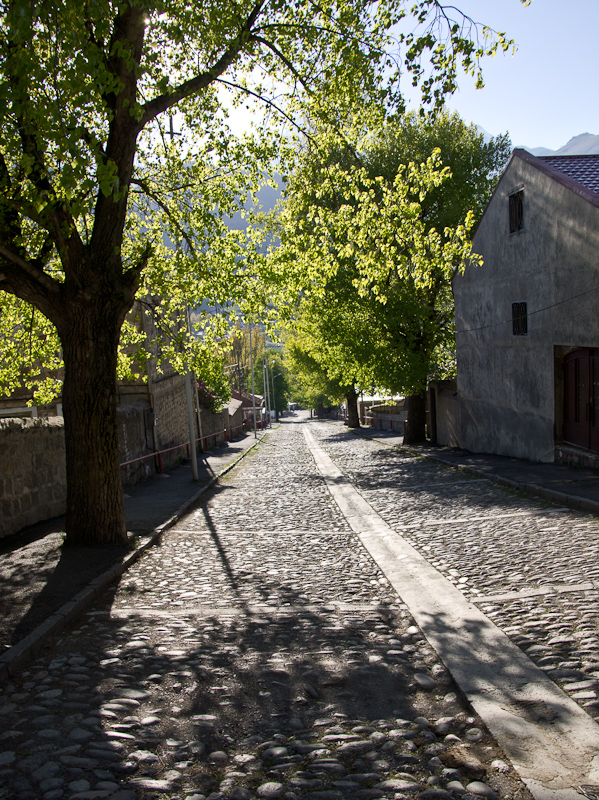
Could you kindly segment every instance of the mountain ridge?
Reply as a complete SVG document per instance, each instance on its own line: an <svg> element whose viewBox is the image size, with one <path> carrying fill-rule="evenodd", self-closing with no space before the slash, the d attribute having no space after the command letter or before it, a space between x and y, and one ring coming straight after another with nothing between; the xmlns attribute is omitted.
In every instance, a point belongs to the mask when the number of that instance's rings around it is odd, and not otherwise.
<svg viewBox="0 0 599 800"><path fill-rule="evenodd" d="M559 155L590 155L599 154L599 135L597 135L586 132L573 137L563 146L557 150L553 150L543 147L536 147L532 148L525 145L518 146L536 156Z"/></svg>

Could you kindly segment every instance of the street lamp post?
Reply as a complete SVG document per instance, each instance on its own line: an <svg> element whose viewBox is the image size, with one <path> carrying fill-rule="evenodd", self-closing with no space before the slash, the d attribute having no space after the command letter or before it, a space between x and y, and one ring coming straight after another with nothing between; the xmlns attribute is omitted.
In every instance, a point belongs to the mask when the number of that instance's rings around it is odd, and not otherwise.
<svg viewBox="0 0 599 800"><path fill-rule="evenodd" d="M189 448L192 470L193 480L197 482L199 478L196 447L196 437L194 419L194 411L192 389L192 371L188 368L185 374L185 383L186 401L188 422ZM191 338L192 333L189 306L186 309L186 323L188 336ZM195 376L193 376L193 381L195 384Z"/></svg>

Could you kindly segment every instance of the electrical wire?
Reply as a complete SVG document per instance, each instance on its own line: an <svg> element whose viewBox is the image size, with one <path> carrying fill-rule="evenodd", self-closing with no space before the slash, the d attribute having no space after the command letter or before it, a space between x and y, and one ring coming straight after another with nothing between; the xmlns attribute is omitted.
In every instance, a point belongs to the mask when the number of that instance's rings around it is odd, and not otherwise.
<svg viewBox="0 0 599 800"><path fill-rule="evenodd" d="M595 291L599 290L599 285L563 300L537 310L527 312L527 317L549 310ZM456 334L461 333L472 332L507 324L511 324L513 320L511 318L501 322L493 323L474 328L457 330L455 332Z"/></svg>

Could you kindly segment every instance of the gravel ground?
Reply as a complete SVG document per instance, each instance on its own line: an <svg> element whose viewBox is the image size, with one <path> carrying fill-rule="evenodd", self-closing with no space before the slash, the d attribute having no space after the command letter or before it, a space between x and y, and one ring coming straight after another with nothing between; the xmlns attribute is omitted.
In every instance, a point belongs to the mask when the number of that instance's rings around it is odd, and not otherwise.
<svg viewBox="0 0 599 800"><path fill-rule="evenodd" d="M285 423L239 465L126 574L118 586L0 694L0 797L18 800L181 798L232 800L259 798L330 800L382 798L529 800L530 796L481 722L466 704L404 606L332 502L304 442L301 423ZM498 623L535 643L544 630L550 596L533 600L534 620L525 602L487 604L485 595L515 588L508 580L492 583L491 570L515 571L498 563L488 569L478 554L474 572L466 549L444 542L441 533L455 525L441 520L481 516L479 541L487 523L510 526L517 517L498 518L503 514L545 515L544 507L439 466L433 466L322 424L313 426L321 443L383 517L407 534L446 573L479 593ZM436 523L423 528L435 539L419 537L408 525L417 521ZM547 511L558 525L586 517ZM591 612L584 608L568 615L579 620Z"/></svg>

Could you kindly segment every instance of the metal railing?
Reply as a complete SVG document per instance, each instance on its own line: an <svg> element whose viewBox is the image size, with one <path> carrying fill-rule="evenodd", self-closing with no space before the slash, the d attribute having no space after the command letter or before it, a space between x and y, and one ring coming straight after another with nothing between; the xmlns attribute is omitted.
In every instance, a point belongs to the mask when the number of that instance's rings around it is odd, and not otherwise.
<svg viewBox="0 0 599 800"><path fill-rule="evenodd" d="M186 448L187 459L190 457L190 441L167 448L133 459L120 463L120 468L149 459L154 458L157 460L157 472L162 475L163 471L162 455L182 448ZM224 429L195 439L195 443L207 441L214 439L214 448L218 443L218 437L224 435L224 442L228 441L228 431ZM246 433L246 424L245 423L231 428L231 440L242 432ZM205 448L202 444L202 450L209 449L208 444Z"/></svg>

